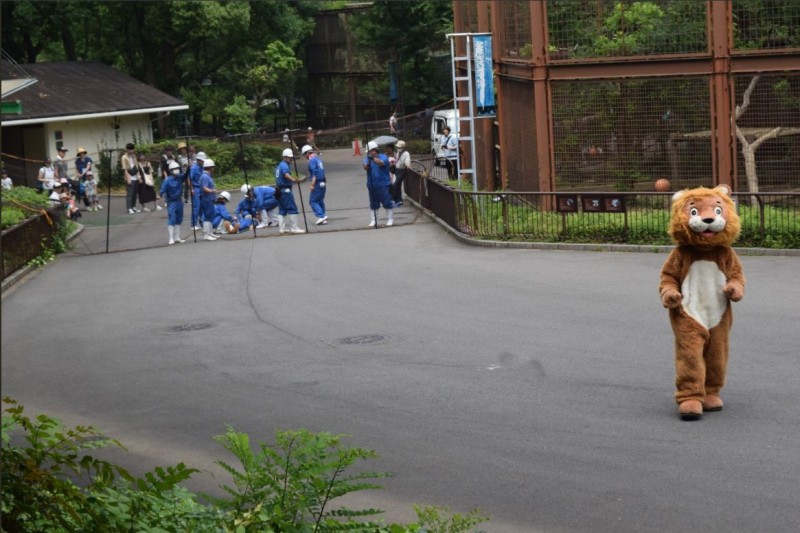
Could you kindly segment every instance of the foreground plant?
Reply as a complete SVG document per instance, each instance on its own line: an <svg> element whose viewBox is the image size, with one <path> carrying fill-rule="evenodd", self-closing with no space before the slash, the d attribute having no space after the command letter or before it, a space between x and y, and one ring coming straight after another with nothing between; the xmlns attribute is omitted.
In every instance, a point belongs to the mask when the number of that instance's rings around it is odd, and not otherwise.
<svg viewBox="0 0 800 533"><path fill-rule="evenodd" d="M221 460L216 462L232 476L233 485L223 485L227 498L200 497L180 485L198 471L181 463L172 467L158 467L139 478L117 465L91 456L87 452L110 447L125 449L119 441L105 436L90 426L77 426L70 430L55 418L42 414L33 419L24 414L24 408L11 398L3 398L5 406L2 418L1 486L0 509L3 532L79 531L196 532L246 533L251 532L317 532L358 531L376 533L463 533L488 519L474 510L466 515L452 514L443 507L415 507L419 523L406 524L386 524L375 518L384 512L377 509L354 510L345 508L331 509L331 502L338 497L357 491L382 488L371 480L389 477L388 473L364 471L351 475L345 471L360 461L378 457L375 451L342 446L342 436L303 430L277 432L274 446L260 442L255 452L251 447L249 435L230 429L215 439L239 461L237 468Z"/></svg>

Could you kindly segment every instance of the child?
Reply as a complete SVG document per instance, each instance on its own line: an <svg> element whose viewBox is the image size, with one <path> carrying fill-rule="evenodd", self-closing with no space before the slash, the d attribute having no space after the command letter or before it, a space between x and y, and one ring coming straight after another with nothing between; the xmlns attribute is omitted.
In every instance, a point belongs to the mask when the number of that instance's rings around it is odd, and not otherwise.
<svg viewBox="0 0 800 533"><path fill-rule="evenodd" d="M91 170L88 170L85 175L86 179L84 186L85 188L85 196L89 204L88 211L96 212L103 207L98 203L97 187L97 183Z"/></svg>
<svg viewBox="0 0 800 533"><path fill-rule="evenodd" d="M82 216L80 210L77 206L73 196L70 192L70 187L66 184L62 184L62 188L61 199L62 204L69 219L75 221Z"/></svg>

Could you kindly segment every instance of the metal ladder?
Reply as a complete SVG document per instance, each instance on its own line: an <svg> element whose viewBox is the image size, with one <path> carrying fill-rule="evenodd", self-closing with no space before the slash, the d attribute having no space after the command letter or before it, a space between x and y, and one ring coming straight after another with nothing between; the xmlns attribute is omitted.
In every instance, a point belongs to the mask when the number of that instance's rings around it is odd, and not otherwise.
<svg viewBox="0 0 800 533"><path fill-rule="evenodd" d="M473 73L473 36L484 35L490 35L490 33L455 33L446 35L450 39L451 55L451 64L453 95L453 104L459 131L456 132L460 150L461 142L470 142L470 166L465 168L459 163L458 177L460 185L462 175L471 175L473 187L473 191L477 191L475 136L475 103L474 99L475 85ZM458 94L459 82L466 82L466 95ZM462 122L469 122L469 135L462 136L463 129L461 126ZM466 102L468 111L462 115L459 110L459 102ZM457 57L457 48L464 50L466 55ZM466 71L465 75L459 75L459 70ZM463 45L463 47L457 47L457 42Z"/></svg>

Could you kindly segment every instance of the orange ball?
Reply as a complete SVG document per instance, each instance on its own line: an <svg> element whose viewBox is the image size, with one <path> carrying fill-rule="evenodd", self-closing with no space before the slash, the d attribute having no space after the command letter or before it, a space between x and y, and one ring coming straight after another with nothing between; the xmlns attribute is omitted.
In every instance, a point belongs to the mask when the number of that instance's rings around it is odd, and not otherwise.
<svg viewBox="0 0 800 533"><path fill-rule="evenodd" d="M661 178L655 181L655 190L658 192L667 192L671 190L671 185L670 181L664 178Z"/></svg>

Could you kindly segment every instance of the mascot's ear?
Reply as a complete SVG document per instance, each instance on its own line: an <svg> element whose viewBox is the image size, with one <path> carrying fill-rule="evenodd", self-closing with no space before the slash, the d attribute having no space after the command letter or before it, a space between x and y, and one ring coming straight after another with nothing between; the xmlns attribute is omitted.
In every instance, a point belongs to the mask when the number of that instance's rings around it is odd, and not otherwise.
<svg viewBox="0 0 800 533"><path fill-rule="evenodd" d="M731 196L732 191L731 190L729 186L722 184L714 188L714 190L721 194L723 194L726 196Z"/></svg>
<svg viewBox="0 0 800 533"><path fill-rule="evenodd" d="M686 193L688 189L684 189L673 194L671 202L672 200L673 204L675 202L682 197Z"/></svg>

